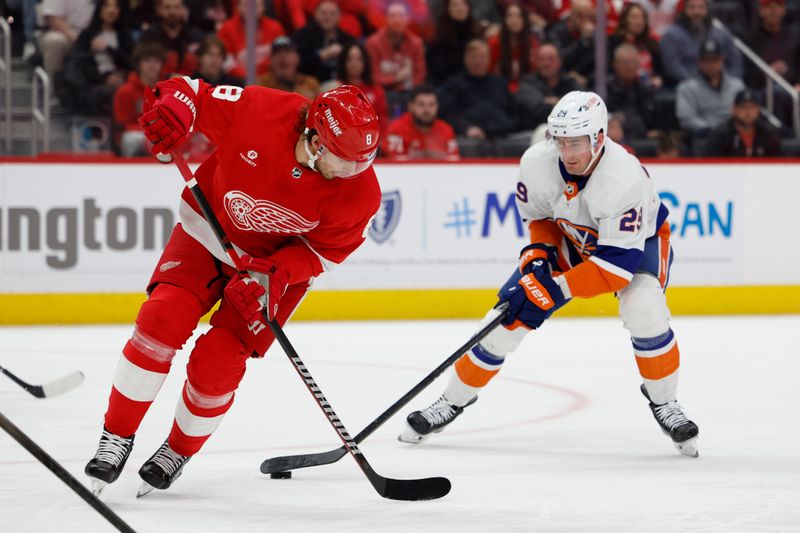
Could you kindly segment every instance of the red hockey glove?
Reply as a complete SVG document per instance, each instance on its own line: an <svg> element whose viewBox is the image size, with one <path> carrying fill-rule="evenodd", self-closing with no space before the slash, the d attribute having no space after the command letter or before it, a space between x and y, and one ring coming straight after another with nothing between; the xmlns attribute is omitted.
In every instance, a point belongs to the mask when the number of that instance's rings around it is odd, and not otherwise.
<svg viewBox="0 0 800 533"><path fill-rule="evenodd" d="M242 256L242 263L250 275L249 277L242 277L238 275L232 278L224 290L226 298L242 317L249 322L262 319L262 310L266 308L269 321L274 319L277 313L279 301L286 290L288 283L288 276L285 270L278 264L268 259L253 258L249 256Z"/></svg>
<svg viewBox="0 0 800 533"><path fill-rule="evenodd" d="M179 84L173 81L167 81L156 84L155 89L145 88L145 101L142 115L138 120L139 124L148 140L152 143L150 150L161 162L169 163L171 159L162 156L168 154L187 139L196 118L196 110L194 100L194 94L189 90L183 90Z"/></svg>

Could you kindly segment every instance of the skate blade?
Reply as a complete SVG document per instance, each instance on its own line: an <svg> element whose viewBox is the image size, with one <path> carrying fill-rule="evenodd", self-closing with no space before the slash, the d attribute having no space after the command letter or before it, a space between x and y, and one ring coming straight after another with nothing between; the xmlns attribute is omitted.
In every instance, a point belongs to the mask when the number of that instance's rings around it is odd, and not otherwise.
<svg viewBox="0 0 800 533"><path fill-rule="evenodd" d="M91 482L91 491L96 498L99 498L102 493L107 485L107 483L103 481L93 478Z"/></svg>
<svg viewBox="0 0 800 533"><path fill-rule="evenodd" d="M147 483L148 482L143 482L139 489L137 493L137 498L140 498L148 494L154 490L154 487Z"/></svg>
<svg viewBox="0 0 800 533"><path fill-rule="evenodd" d="M698 445L696 436L683 442L678 443L674 443L676 447L682 455L696 458L699 457Z"/></svg>
<svg viewBox="0 0 800 533"><path fill-rule="evenodd" d="M398 441L406 443L414 444L418 444L423 442L427 439L429 435L422 435L418 433L413 429L409 426L407 424L405 429L398 437Z"/></svg>

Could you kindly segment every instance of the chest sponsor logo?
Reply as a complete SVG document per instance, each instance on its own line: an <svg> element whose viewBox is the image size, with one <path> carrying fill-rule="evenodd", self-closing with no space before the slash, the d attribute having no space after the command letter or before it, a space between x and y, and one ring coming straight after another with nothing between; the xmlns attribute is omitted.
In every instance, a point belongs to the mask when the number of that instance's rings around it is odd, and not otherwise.
<svg viewBox="0 0 800 533"><path fill-rule="evenodd" d="M302 176L303 172L299 167L294 167L291 172L291 176L296 179L298 179Z"/></svg>
<svg viewBox="0 0 800 533"><path fill-rule="evenodd" d="M254 160L258 158L258 153L254 150L249 150L246 155L240 152L240 157L244 162L252 167L256 167L257 163Z"/></svg>
<svg viewBox="0 0 800 533"><path fill-rule="evenodd" d="M555 221L563 233L583 257L587 258L595 253L597 248L598 233L595 229L575 224L565 219L560 218Z"/></svg>
<svg viewBox="0 0 800 533"><path fill-rule="evenodd" d="M224 197L224 205L226 213L237 228L247 231L252 231L266 233L277 233L296 234L309 232L319 225L319 221L310 221L293 211L274 202L260 199L254 199L242 191L230 191Z"/></svg>
<svg viewBox="0 0 800 533"><path fill-rule="evenodd" d="M380 244L388 240L398 225L400 218L402 205L400 191L396 190L382 193L380 208L375 216L372 224L368 231L369 236L375 241Z"/></svg>

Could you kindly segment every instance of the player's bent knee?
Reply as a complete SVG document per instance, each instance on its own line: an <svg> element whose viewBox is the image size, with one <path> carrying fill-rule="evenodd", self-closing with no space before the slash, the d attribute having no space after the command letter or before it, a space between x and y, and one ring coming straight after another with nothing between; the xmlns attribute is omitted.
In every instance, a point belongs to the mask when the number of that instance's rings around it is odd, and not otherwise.
<svg viewBox="0 0 800 533"><path fill-rule="evenodd" d="M202 305L195 295L183 288L171 284L159 283L152 291L148 299L141 307L136 320L136 325L138 329L147 335L176 349L180 349L192 333L202 315Z"/></svg>
<svg viewBox="0 0 800 533"><path fill-rule="evenodd" d="M624 326L630 333L632 337L645 338L660 335L669 329L669 323L670 315L663 289L656 278L647 274L636 274L631 283L619 292L619 312Z"/></svg>
<svg viewBox="0 0 800 533"><path fill-rule="evenodd" d="M217 395L229 393L237 388L245 372L247 359L249 354L239 338L224 328L213 327L198 339L192 352L187 367L187 376L191 385L204 394L209 395Z"/></svg>

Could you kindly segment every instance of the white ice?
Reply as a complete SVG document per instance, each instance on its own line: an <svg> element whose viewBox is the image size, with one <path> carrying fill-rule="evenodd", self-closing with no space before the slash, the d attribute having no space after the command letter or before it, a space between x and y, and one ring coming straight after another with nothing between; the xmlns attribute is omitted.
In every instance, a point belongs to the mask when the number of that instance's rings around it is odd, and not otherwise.
<svg viewBox="0 0 800 533"><path fill-rule="evenodd" d="M395 441L406 413L434 401L445 385L441 378L360 446L379 474L399 478L446 476L452 481L453 492L439 501L392 502L377 495L349 455L332 465L296 471L292 480L272 480L258 471L261 461L272 456L334 449L341 444L277 344L264 360L252 360L233 407L219 429L172 488L137 500L138 468L160 444L168 432L185 372L186 352L179 353L170 376L136 436L135 448L123 476L103 493L103 500L138 532L348 532L695 531L711 532L800 531L800 316L677 318L673 322L682 353L679 399L700 428L700 459L682 457L658 428L638 388L639 379L628 338L617 319L556 319L528 338L476 404L443 433L416 447ZM84 385L62 396L40 401L0 375L0 410L87 486L82 467L94 453L116 362L130 326L0 328L0 363L29 382L43 383L79 369L87 375ZM301 323L287 325L286 332L347 428L354 435L421 379L471 334L478 321ZM0 532L79 532L112 531L107 522L6 434L0 431Z"/></svg>

